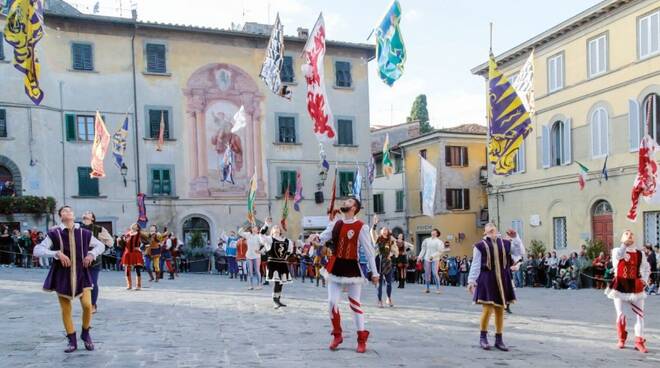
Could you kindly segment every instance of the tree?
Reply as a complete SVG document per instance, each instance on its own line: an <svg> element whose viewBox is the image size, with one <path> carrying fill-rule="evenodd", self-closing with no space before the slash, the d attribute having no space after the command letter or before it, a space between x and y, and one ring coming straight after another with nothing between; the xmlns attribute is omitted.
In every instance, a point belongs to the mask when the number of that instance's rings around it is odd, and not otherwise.
<svg viewBox="0 0 660 368"><path fill-rule="evenodd" d="M407 117L407 122L419 121L420 127L420 133L424 134L430 132L434 130L429 121L429 116L427 106L426 94L422 94L417 96L413 103L411 110L410 116Z"/></svg>

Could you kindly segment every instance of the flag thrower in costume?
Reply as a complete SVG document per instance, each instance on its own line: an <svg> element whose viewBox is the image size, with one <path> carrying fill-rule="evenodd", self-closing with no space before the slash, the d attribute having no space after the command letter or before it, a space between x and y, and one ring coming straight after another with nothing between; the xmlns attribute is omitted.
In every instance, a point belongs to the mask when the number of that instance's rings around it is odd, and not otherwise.
<svg viewBox="0 0 660 368"><path fill-rule="evenodd" d="M90 177L95 178L104 178L105 176L103 161L108 149L110 140L110 136L99 112L97 110L95 118L95 134L92 149L92 153L91 164L92 172L90 173Z"/></svg>
<svg viewBox="0 0 660 368"><path fill-rule="evenodd" d="M307 110L314 124L313 130L317 138L320 142L334 142L336 134L333 125L333 116L328 102L324 79L324 57L326 49L325 39L326 37L326 31L322 14L320 14L303 50L302 54L304 58L304 62L301 68L307 84Z"/></svg>
<svg viewBox="0 0 660 368"><path fill-rule="evenodd" d="M250 181L249 186L249 190L247 200L247 218L250 223L254 225L256 222L255 208L256 204L257 180L257 171L255 166L255 171Z"/></svg>
<svg viewBox="0 0 660 368"><path fill-rule="evenodd" d="M388 177L392 175L394 171L393 164L390 157L389 144L389 134L386 134L386 137L383 145L382 154L383 155L382 160L382 169L384 174Z"/></svg>
<svg viewBox="0 0 660 368"><path fill-rule="evenodd" d="M301 174L300 170L299 169L296 173L296 190L293 201L294 201L294 207L295 211L300 212L300 202L301 202L303 198L302 194L303 188Z"/></svg>
<svg viewBox="0 0 660 368"><path fill-rule="evenodd" d="M437 169L427 160L420 156L421 164L422 199L422 213L427 216L434 216L434 210L437 176Z"/></svg>
<svg viewBox="0 0 660 368"><path fill-rule="evenodd" d="M284 40L283 27L280 21L279 14L277 14L268 45L266 51L266 55L259 76L270 90L277 95L291 100L291 92L286 85L283 85L281 79L281 73L284 60Z"/></svg>
<svg viewBox="0 0 660 368"><path fill-rule="evenodd" d="M125 167L124 156L127 147L128 125L129 125L128 116L127 116L119 129L113 134L112 139L112 151L115 161L115 165L119 168Z"/></svg>
<svg viewBox="0 0 660 368"><path fill-rule="evenodd" d="M161 118L159 126L159 131L157 145L156 151L162 151L162 148L164 144L164 138L165 126L164 113L165 112L161 111Z"/></svg>
<svg viewBox="0 0 660 368"><path fill-rule="evenodd" d="M8 44L14 48L14 53L13 64L15 68L24 74L24 90L27 95L35 105L39 105L44 97L44 93L39 84L40 65L39 60L36 55L36 45L42 38L44 34L43 23L43 7L42 0L9 0L7 3L8 10L4 32L4 37Z"/></svg>
<svg viewBox="0 0 660 368"><path fill-rule="evenodd" d="M497 68L496 62L491 54L489 61L489 80L488 111L489 129L488 158L494 167L494 173L498 175L508 175L515 167L515 157L524 140L532 130L530 117L517 94L506 78Z"/></svg>
<svg viewBox="0 0 660 368"><path fill-rule="evenodd" d="M655 159L655 154L657 150L657 146L655 140L649 135L645 135L640 143L638 157L638 172L634 182L631 194L631 207L628 212L627 217L630 221L636 221L637 217L637 210L640 197L644 197L648 202L656 194L658 175L658 168Z"/></svg>
<svg viewBox="0 0 660 368"><path fill-rule="evenodd" d="M578 182L580 190L583 190L586 184L587 177L589 170L587 167L580 163L581 162L576 161L579 167Z"/></svg>
<svg viewBox="0 0 660 368"><path fill-rule="evenodd" d="M378 64L378 70L380 78L389 86L392 86L394 82L402 76L406 59L406 52L403 40L399 26L402 14L399 2L395 0L392 4L376 29L376 57Z"/></svg>

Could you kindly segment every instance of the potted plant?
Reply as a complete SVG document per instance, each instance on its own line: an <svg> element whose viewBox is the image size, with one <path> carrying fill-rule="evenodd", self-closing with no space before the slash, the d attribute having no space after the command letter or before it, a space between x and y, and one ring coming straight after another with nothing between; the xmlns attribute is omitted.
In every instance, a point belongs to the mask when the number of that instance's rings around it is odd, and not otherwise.
<svg viewBox="0 0 660 368"><path fill-rule="evenodd" d="M190 265L190 272L208 272L209 259L211 255L209 248L207 250L205 238L200 231L193 231L191 234L186 251L188 260Z"/></svg>

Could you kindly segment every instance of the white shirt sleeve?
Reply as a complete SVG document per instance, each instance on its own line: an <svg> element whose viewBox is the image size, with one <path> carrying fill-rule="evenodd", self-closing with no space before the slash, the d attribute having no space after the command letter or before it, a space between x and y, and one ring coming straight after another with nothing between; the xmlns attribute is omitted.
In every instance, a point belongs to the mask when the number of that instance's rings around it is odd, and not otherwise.
<svg viewBox="0 0 660 368"><path fill-rule="evenodd" d="M640 274L643 281L648 284L650 281L650 273L651 275L650 265L648 262L646 254L642 251L641 254Z"/></svg>
<svg viewBox="0 0 660 368"><path fill-rule="evenodd" d="M475 245L473 250L473 254L472 261L470 269L468 276L468 284L475 284L480 274L481 268L481 253Z"/></svg>
<svg viewBox="0 0 660 368"><path fill-rule="evenodd" d="M359 237L359 244L363 249L368 262L369 267L372 272L373 276L379 276L378 272L376 271L375 254L374 246L371 240L371 236L370 231L368 225L364 224L360 232Z"/></svg>
<svg viewBox="0 0 660 368"><path fill-rule="evenodd" d="M320 234L320 243L323 244L328 241L331 240L332 236L332 232L334 228L336 221L331 221L328 225L324 231Z"/></svg>
<svg viewBox="0 0 660 368"><path fill-rule="evenodd" d="M38 244L37 244L33 250L33 257L45 257L58 259L57 257L58 251L50 250L51 246L53 245L52 241L48 235Z"/></svg>
<svg viewBox="0 0 660 368"><path fill-rule="evenodd" d="M427 239L424 239L421 246L421 250L418 256L419 259L425 260L425 256L427 252L429 238L425 238Z"/></svg>
<svg viewBox="0 0 660 368"><path fill-rule="evenodd" d="M95 258L96 258L103 253L105 249L105 245L99 240L96 237L92 236L90 240L90 246L91 248L87 255L91 255Z"/></svg>
<svg viewBox="0 0 660 368"><path fill-rule="evenodd" d="M110 247L114 244L114 240L113 238L105 228L101 227L101 231L99 234L98 238L106 247Z"/></svg>
<svg viewBox="0 0 660 368"><path fill-rule="evenodd" d="M267 252L272 248L272 236L260 235L259 236L260 243L264 245L264 251Z"/></svg>
<svg viewBox="0 0 660 368"><path fill-rule="evenodd" d="M618 267L618 264L619 260L624 258L625 256L626 250L626 246L622 243L621 246L616 248L612 250L612 255L611 260L612 262L614 275L616 275Z"/></svg>

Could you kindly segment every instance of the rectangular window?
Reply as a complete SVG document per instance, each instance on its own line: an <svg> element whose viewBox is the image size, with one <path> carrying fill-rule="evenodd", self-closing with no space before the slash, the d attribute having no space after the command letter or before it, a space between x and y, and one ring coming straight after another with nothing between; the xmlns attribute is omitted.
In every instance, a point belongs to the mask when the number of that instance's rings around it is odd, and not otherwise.
<svg viewBox="0 0 660 368"><path fill-rule="evenodd" d="M349 119L337 119L337 134L338 138L337 143L339 145L354 145L353 136L353 121Z"/></svg>
<svg viewBox="0 0 660 368"><path fill-rule="evenodd" d="M383 194L375 194L373 195L374 207L374 212L378 214L381 214L385 212L384 207L384 203Z"/></svg>
<svg viewBox="0 0 660 368"><path fill-rule="evenodd" d="M404 191L400 190L399 190L397 191L396 192L396 207L395 211L398 212L403 212L404 208Z"/></svg>
<svg viewBox="0 0 660 368"><path fill-rule="evenodd" d="M394 158L395 173L398 174L403 172L403 156L400 154L395 154L397 153L393 154Z"/></svg>
<svg viewBox="0 0 660 368"><path fill-rule="evenodd" d="M171 174L170 169L164 168L151 168L151 194L154 196L169 196L173 195L172 184L171 179L172 175Z"/></svg>
<svg viewBox="0 0 660 368"><path fill-rule="evenodd" d="M297 143L296 134L296 130L295 117L289 116L278 116L278 143Z"/></svg>
<svg viewBox="0 0 660 368"><path fill-rule="evenodd" d="M427 150L425 149L421 149L419 153L422 158L426 159L427 157Z"/></svg>
<svg viewBox="0 0 660 368"><path fill-rule="evenodd" d="M341 61L335 61L336 81L336 87L352 87L351 69L351 65L349 62Z"/></svg>
<svg viewBox="0 0 660 368"><path fill-rule="evenodd" d="M79 196L84 197L99 197L99 182L98 178L91 178L90 175L92 171L91 167L78 167L78 176Z"/></svg>
<svg viewBox="0 0 660 368"><path fill-rule="evenodd" d="M554 217L553 220L553 231L554 249L565 249L567 246L567 238L566 221L566 217Z"/></svg>
<svg viewBox="0 0 660 368"><path fill-rule="evenodd" d="M654 247L660 244L660 211L653 211L649 212L644 212L644 242L649 243Z"/></svg>
<svg viewBox="0 0 660 368"><path fill-rule="evenodd" d="M379 177L383 176L383 172L382 157L378 156L374 156L375 166L376 176Z"/></svg>
<svg viewBox="0 0 660 368"><path fill-rule="evenodd" d="M470 206L469 195L469 189L446 189L447 210L468 210Z"/></svg>
<svg viewBox="0 0 660 368"><path fill-rule="evenodd" d="M297 182L296 184L296 175L297 175L296 171L288 170L284 170L280 172L280 187L279 194L283 197L288 187L289 191L289 195L293 197L295 194Z"/></svg>
<svg viewBox="0 0 660 368"><path fill-rule="evenodd" d="M588 41L588 68L590 77L594 77L606 72L607 70L607 35L604 34Z"/></svg>
<svg viewBox="0 0 660 368"><path fill-rule="evenodd" d="M154 73L167 73L166 62L166 49L165 45L161 44L146 44L146 54L147 72Z"/></svg>
<svg viewBox="0 0 660 368"><path fill-rule="evenodd" d="M564 87L564 54L559 54L549 58L547 62L548 74L548 91L549 93L557 91Z"/></svg>
<svg viewBox="0 0 660 368"><path fill-rule="evenodd" d="M660 10L659 10L638 19L638 35L639 39L638 42L639 58L642 59L652 56L660 52Z"/></svg>
<svg viewBox="0 0 660 368"><path fill-rule="evenodd" d="M293 63L293 57L291 56L284 56L283 59L283 63L281 71L281 81L284 82L289 83L293 83L295 79Z"/></svg>
<svg viewBox="0 0 660 368"><path fill-rule="evenodd" d="M515 165L513 170L512 173L523 173L525 170L525 145L524 140L523 142L518 150L515 155L514 160L514 165Z"/></svg>
<svg viewBox="0 0 660 368"><path fill-rule="evenodd" d="M457 146L445 146L445 156L446 166L453 167L468 167L468 154L467 147Z"/></svg>
<svg viewBox="0 0 660 368"><path fill-rule="evenodd" d="M4 109L0 109L0 137L5 138L7 137L7 127L6 110Z"/></svg>
<svg viewBox="0 0 660 368"><path fill-rule="evenodd" d="M4 37L0 37L0 60L5 60L4 47Z"/></svg>
<svg viewBox="0 0 660 368"><path fill-rule="evenodd" d="M352 194L353 188L352 188L355 178L355 172L351 171L339 171L339 197L347 197Z"/></svg>
<svg viewBox="0 0 660 368"><path fill-rule="evenodd" d="M93 141L94 137L95 117L90 115L77 115L67 114L66 118L67 132L67 141L76 141L89 142Z"/></svg>
<svg viewBox="0 0 660 368"><path fill-rule="evenodd" d="M72 67L74 70L85 71L90 71L94 70L93 59L93 50L91 44L83 43L71 43L72 61Z"/></svg>
<svg viewBox="0 0 660 368"><path fill-rule="evenodd" d="M164 139L166 140L171 138L170 133L169 110L163 109L148 109L149 133L149 138L154 139L159 139L161 117L164 121Z"/></svg>

